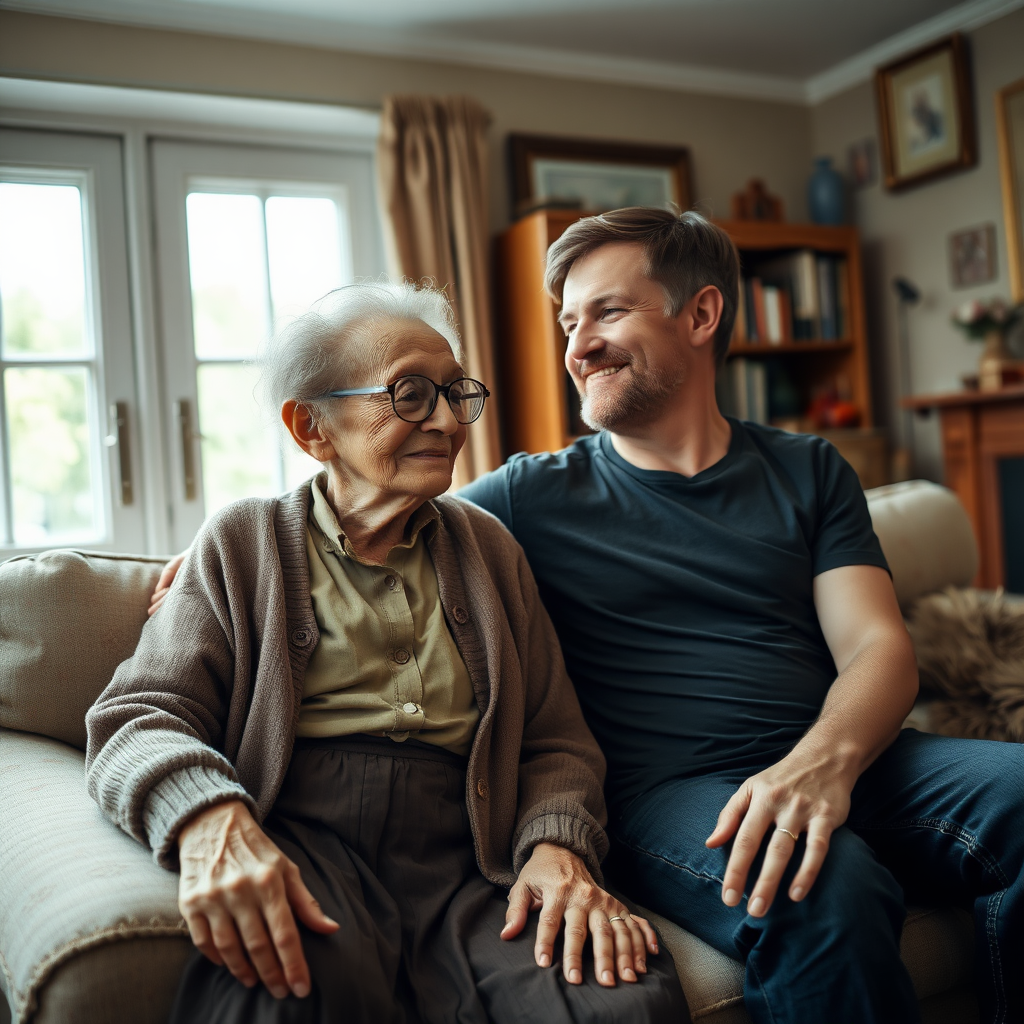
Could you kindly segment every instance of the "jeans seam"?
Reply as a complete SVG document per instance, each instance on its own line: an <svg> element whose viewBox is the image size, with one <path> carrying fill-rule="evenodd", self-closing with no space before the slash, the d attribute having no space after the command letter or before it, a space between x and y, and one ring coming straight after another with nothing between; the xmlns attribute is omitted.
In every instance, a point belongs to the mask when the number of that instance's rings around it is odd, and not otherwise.
<svg viewBox="0 0 1024 1024"><path fill-rule="evenodd" d="M943 818L917 818L907 819L887 824L870 824L850 822L850 827L855 830L874 831L891 831L903 828L914 827L928 828L951 836L967 847L968 853L992 873L1003 889L1007 888L1010 884L993 855L981 844L976 835L956 823Z"/></svg>
<svg viewBox="0 0 1024 1024"><path fill-rule="evenodd" d="M638 854L658 860L674 868L685 872L693 877L724 884L724 879L709 873L695 870L687 865L678 863L662 855L636 845L620 836L618 839L621 844ZM742 899L747 900L746 894L742 894Z"/></svg>
<svg viewBox="0 0 1024 1024"><path fill-rule="evenodd" d="M1002 1024L1005 1020L1005 996L1001 960L996 929L996 917L1005 892L1005 888L989 896L985 920L986 934L991 960L996 1001L994 1024Z"/></svg>
<svg viewBox="0 0 1024 1024"><path fill-rule="evenodd" d="M1001 888L990 896L987 902L985 918L985 939L988 947L996 1005L994 1024L1002 1024L1005 1020L1005 994L1001 960L997 934L996 919L1005 891L1011 883L1006 877L995 858L980 842L975 834L954 822L939 817L906 819L883 825L862 824L850 822L850 827L856 830L871 831L893 831L901 828L916 827L931 829L953 837L967 848L968 854L981 864L996 880Z"/></svg>
<svg viewBox="0 0 1024 1024"><path fill-rule="evenodd" d="M767 997L764 984L753 960L753 957L748 956L745 966L747 970L753 974L756 979L763 1004L767 1012L769 1018L773 1023L776 1019L771 1007L771 1005Z"/></svg>

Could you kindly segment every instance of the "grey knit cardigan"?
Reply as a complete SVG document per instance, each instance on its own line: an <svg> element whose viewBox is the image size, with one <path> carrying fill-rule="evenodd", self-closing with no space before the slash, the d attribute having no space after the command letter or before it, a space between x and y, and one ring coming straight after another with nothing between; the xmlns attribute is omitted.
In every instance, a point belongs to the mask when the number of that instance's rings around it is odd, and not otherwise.
<svg viewBox="0 0 1024 1024"><path fill-rule="evenodd" d="M308 484L278 499L245 499L223 509L203 526L161 609L146 623L134 655L123 663L88 714L87 781L89 792L112 821L152 849L159 864L175 869L179 828L197 811L226 799L242 799L260 822L270 813L291 759L305 668L319 637L312 607L305 539L311 492ZM604 759L585 724L553 631L522 549L494 516L459 498L445 496L434 501L442 517L429 542L446 619L469 672L481 716L468 761L466 799L479 869L493 883L510 886L537 843L552 841L580 855L597 879L607 846L603 795Z"/></svg>

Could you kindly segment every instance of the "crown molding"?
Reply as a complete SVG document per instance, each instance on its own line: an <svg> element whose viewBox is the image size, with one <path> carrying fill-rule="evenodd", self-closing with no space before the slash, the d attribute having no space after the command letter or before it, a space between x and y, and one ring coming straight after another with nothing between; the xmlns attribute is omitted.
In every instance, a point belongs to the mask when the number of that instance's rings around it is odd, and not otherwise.
<svg viewBox="0 0 1024 1024"><path fill-rule="evenodd" d="M877 67L956 31L970 31L1024 7L1024 0L970 0L891 37L806 80L804 84L806 103L814 105L872 78Z"/></svg>
<svg viewBox="0 0 1024 1024"><path fill-rule="evenodd" d="M239 31L239 8L201 4L181 4L156 8L130 0L0 0L0 9L156 28L254 38L380 56L470 66L576 80L596 81L746 99L813 105L871 78L878 65L954 31L970 31L1024 6L1024 0L969 0L869 48L810 78L802 79L691 65L447 38L424 31L384 30L363 25L345 25L325 19L303 19L264 10L246 10L244 33Z"/></svg>

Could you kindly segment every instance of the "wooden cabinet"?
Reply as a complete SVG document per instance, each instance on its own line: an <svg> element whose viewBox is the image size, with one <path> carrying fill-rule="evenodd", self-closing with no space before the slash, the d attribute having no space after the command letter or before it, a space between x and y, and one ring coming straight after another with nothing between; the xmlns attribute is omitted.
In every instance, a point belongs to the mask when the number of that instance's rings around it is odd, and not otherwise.
<svg viewBox="0 0 1024 1024"><path fill-rule="evenodd" d="M535 452L561 449L587 429L579 419L579 403L574 386L564 366L565 338L556 321L557 309L542 287L546 248L583 214L573 211L541 211L521 219L499 237L497 249L499 335L506 450ZM816 392L836 387L861 409L861 428L871 428L872 418L859 242L855 228L719 221L738 246L744 275L755 275L762 261L804 249L846 257L846 330L842 339L831 341L814 340L734 345L730 354L755 360L774 359L783 363L805 409Z"/></svg>
<svg viewBox="0 0 1024 1024"><path fill-rule="evenodd" d="M1024 501L1019 483L1024 455L1024 386L1018 385L993 392L965 391L934 395L913 396L903 400L903 406L925 415L937 408L940 418L946 485L956 492L970 517L979 544L980 566L975 585L989 589L1002 586L1024 594Z"/></svg>

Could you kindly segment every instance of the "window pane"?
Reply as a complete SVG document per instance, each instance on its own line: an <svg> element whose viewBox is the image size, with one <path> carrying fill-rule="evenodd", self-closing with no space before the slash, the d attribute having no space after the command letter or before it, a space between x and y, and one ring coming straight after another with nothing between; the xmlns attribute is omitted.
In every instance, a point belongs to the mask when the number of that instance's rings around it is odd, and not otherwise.
<svg viewBox="0 0 1024 1024"><path fill-rule="evenodd" d="M0 183L0 299L2 303L3 347L7 355L35 353L51 355L82 355L87 349L85 269L80 189L72 185L26 184L5 182Z"/></svg>
<svg viewBox="0 0 1024 1024"><path fill-rule="evenodd" d="M257 196L207 193L190 193L186 201L186 208L195 351L199 358L210 358L254 355L268 331L268 305L262 224L262 202Z"/></svg>
<svg viewBox="0 0 1024 1024"><path fill-rule="evenodd" d="M197 375L200 431L202 438L202 458L205 514L210 515L230 502L248 496L271 496L294 487L319 471L321 465L298 449L277 422L262 412L257 396L258 370L248 365L207 364L198 366Z"/></svg>
<svg viewBox="0 0 1024 1024"><path fill-rule="evenodd" d="M94 479L96 470L90 454L88 419L89 372L83 367L66 368L7 368L3 377L8 420L15 543L29 545L74 541L94 537L101 532L98 511L94 506Z"/></svg>
<svg viewBox="0 0 1024 1024"><path fill-rule="evenodd" d="M275 320L304 313L311 303L332 289L350 282L343 277L337 204L330 198L272 197L266 201L266 218L271 288Z"/></svg>
<svg viewBox="0 0 1024 1024"><path fill-rule="evenodd" d="M246 496L270 496L278 493L278 449L272 425L263 417L254 393L259 372L246 365L201 364L197 371L199 420L202 437L202 458L205 511L208 516L230 502Z"/></svg>

